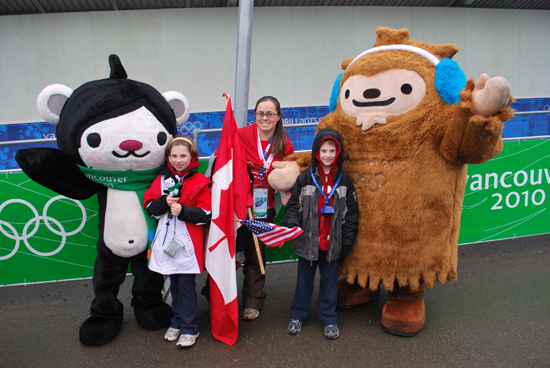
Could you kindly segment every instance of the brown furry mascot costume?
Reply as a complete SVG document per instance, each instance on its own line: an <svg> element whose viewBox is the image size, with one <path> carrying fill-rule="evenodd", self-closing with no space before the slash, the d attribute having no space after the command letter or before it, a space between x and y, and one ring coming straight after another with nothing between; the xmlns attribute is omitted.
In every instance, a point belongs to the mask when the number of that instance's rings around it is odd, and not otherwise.
<svg viewBox="0 0 550 368"><path fill-rule="evenodd" d="M343 72L333 91L334 110L320 121L318 129L333 128L341 133L345 146L344 169L353 179L360 207L359 232L351 252L341 263L341 273L348 276L339 283L339 307L350 307L370 301L378 297L380 282L391 295L382 312L381 323L387 332L402 336L415 336L425 323L424 285L432 288L436 280L441 283L457 279L457 249L461 212L467 176L467 164L483 163L501 153L503 122L513 117L510 85L503 77L490 78L484 73L475 84L472 78L467 81L459 67L450 58L459 50L455 44L436 45L411 40L407 29L378 28L375 47L342 62ZM287 190L292 187L299 172L310 164L311 154L298 153L286 158L269 177L270 185L279 190Z"/></svg>

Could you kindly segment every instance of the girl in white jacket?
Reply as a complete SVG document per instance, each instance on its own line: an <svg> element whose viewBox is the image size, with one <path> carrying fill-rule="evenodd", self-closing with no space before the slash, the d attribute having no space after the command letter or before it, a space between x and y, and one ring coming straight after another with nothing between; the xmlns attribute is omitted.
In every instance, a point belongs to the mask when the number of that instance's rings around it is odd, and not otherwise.
<svg viewBox="0 0 550 368"><path fill-rule="evenodd" d="M166 275L170 275L171 281L172 309L174 314L171 324L164 337L168 341L177 341L177 346L182 347L193 346L200 333L196 317L198 304L195 288L195 275L202 273L204 261L204 227L211 219L211 196L209 187L210 181L203 174L196 172L199 165L197 151L193 141L184 137L179 137L172 140L167 147L167 162L144 196L144 204L149 213L159 221L152 245L149 266L150 270Z"/></svg>

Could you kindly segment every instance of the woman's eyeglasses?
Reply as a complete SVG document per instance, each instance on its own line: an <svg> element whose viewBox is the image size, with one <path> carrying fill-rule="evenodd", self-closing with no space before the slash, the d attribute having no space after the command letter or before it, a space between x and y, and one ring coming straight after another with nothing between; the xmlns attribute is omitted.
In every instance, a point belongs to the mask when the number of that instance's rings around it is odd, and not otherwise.
<svg viewBox="0 0 550 368"><path fill-rule="evenodd" d="M255 116L259 118L264 118L262 117L267 116L269 118L271 118L279 115L278 113L270 112L264 113L266 112L257 112L256 111Z"/></svg>

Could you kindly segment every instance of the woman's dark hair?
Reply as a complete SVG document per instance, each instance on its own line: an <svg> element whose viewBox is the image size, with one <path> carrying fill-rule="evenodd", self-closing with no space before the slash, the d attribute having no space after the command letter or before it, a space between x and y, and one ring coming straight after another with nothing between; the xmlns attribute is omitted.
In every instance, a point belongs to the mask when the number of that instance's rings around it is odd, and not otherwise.
<svg viewBox="0 0 550 368"><path fill-rule="evenodd" d="M275 130L273 135L272 152L274 158L281 159L284 157L287 137L283 126L281 108L279 101L275 97L271 96L264 96L257 101L255 108L256 113L258 106L261 102L270 101L274 103L278 114L279 118L276 124Z"/></svg>

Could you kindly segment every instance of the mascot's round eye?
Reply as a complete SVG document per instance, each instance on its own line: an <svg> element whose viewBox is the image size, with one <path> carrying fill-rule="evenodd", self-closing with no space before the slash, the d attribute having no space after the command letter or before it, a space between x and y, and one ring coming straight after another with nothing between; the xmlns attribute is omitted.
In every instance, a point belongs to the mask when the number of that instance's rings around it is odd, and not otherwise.
<svg viewBox="0 0 550 368"><path fill-rule="evenodd" d="M90 147L95 148L99 147L101 142L101 136L97 133L92 133L87 136L87 142Z"/></svg>
<svg viewBox="0 0 550 368"><path fill-rule="evenodd" d="M160 132L157 136L157 141L160 146L164 145L167 141L167 137L166 133L162 132Z"/></svg>
<svg viewBox="0 0 550 368"><path fill-rule="evenodd" d="M412 91L412 86L409 84L403 84L401 87L401 91L402 93L407 95L411 93Z"/></svg>
<svg viewBox="0 0 550 368"><path fill-rule="evenodd" d="M349 90L350 89L346 90L345 95L345 99L348 99L350 95L350 91Z"/></svg>

